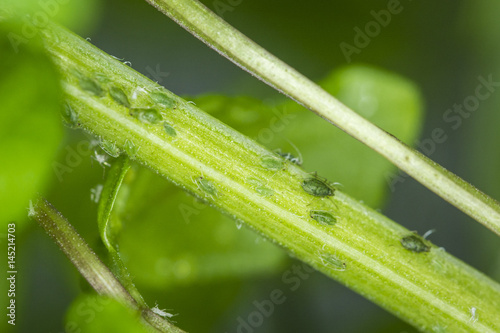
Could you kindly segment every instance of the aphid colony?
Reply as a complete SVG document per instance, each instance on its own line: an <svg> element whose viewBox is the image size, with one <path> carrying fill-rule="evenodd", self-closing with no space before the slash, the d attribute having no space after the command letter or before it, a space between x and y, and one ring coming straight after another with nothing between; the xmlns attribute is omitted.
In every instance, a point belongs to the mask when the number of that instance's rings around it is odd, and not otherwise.
<svg viewBox="0 0 500 333"><path fill-rule="evenodd" d="M170 123L165 121L156 107L133 107L129 98L122 88L113 83L104 74L98 74L91 78L74 69L70 73L76 78L81 89L97 97L104 97L107 93L114 102L128 109L128 114L144 124L155 125L162 124L165 133L172 138L178 135L175 129ZM283 153L277 150L275 154L263 156L260 161L260 166L271 171L285 170L287 162L300 166L302 162L302 157L296 157L290 153ZM306 178L301 184L302 189L307 193L315 197L330 197L334 195L335 189L325 181L317 177L317 176ZM147 94L153 105L163 108L175 108L177 102L163 91L154 91ZM331 226L337 222L336 217L329 212L322 210L310 210L309 217L322 225ZM198 189L210 197L214 198L218 196L217 188L211 181L200 175L194 181ZM246 182L251 185L256 193L262 196L269 197L275 194L273 190L267 187L266 183L256 178L247 178ZM101 138L99 146L111 157L117 157L122 153L115 143ZM73 126L78 126L78 116L68 104L64 110L63 116L67 123ZM127 139L124 149L130 157L134 158L139 148ZM133 101L136 96L136 92L132 96Z"/></svg>
<svg viewBox="0 0 500 333"><path fill-rule="evenodd" d="M174 138L178 134L172 125L164 121L162 116L156 107L132 107L132 104L123 89L113 83L103 74L98 74L91 78L84 75L74 68L71 72L78 82L81 89L97 97L104 97L107 92L113 101L129 110L129 114L143 123L148 124L155 125L163 123L163 127L166 134ZM177 102L164 91L153 91L148 94L151 103L162 108L175 108ZM63 116L67 123L73 126L78 126L78 119L76 114L69 105L64 110ZM112 149L108 149L102 148L111 156L116 157L116 152ZM131 98L134 99L135 93Z"/></svg>

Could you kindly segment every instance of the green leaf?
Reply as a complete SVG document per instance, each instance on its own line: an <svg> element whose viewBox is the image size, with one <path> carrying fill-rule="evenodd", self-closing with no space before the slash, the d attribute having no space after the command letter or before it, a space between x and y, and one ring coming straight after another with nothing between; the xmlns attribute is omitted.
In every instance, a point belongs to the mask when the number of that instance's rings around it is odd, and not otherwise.
<svg viewBox="0 0 500 333"><path fill-rule="evenodd" d="M119 219L115 217L119 212L113 213L113 209L119 197L119 190L126 175L130 168L130 161L128 156L123 155L116 159L110 169L102 190L98 206L97 216L99 231L101 239L108 251L108 260L111 270L135 300L141 305L146 307L143 297L137 289L130 276L127 268L124 264L119 253L117 243L117 236L121 228Z"/></svg>
<svg viewBox="0 0 500 333"><path fill-rule="evenodd" d="M110 169L103 187L98 205L98 212L97 217L100 234L102 240L107 249L110 251L117 252L116 241L116 227L111 226L112 211L117 198L119 190L125 176L130 168L129 158L127 156L123 155L116 160Z"/></svg>
<svg viewBox="0 0 500 333"><path fill-rule="evenodd" d="M290 153L298 159L301 155L304 168L343 185L343 190L351 195L364 201L372 207L381 207L387 188L394 187L393 178L398 176L396 167L375 152L318 117L305 111L294 102L286 102L282 104L265 104L256 99L248 97L228 97L216 95L204 95L193 99L197 106L213 115L241 132L283 155ZM422 103L419 91L413 83L398 75L364 65L357 65L344 68L333 72L319 83L322 87L375 124L409 144L413 143L420 131L422 120Z"/></svg>
<svg viewBox="0 0 500 333"><path fill-rule="evenodd" d="M2 112L0 112L0 149L2 156L2 163L0 163L0 201L2 205L0 212L0 222L5 223L12 221L22 222L26 214L29 201L34 194L44 189L51 174L51 166L63 135L60 112L60 89L56 70L36 39L15 48L11 38L12 34L21 33L21 28L17 23L0 23L0 97Z"/></svg>
<svg viewBox="0 0 500 333"><path fill-rule="evenodd" d="M116 300L92 294L82 294L76 298L70 306L66 314L65 327L65 332L76 332L85 333L106 332L135 333L142 333L151 332L140 321L139 313L124 306Z"/></svg>

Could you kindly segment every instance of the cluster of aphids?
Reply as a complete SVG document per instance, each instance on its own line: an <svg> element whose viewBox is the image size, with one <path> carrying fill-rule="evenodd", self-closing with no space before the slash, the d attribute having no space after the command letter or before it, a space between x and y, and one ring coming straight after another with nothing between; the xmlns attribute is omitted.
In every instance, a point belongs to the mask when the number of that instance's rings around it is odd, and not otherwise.
<svg viewBox="0 0 500 333"><path fill-rule="evenodd" d="M333 197L336 189L325 179L323 179L316 175L312 175L302 181L301 185L302 189L308 194L315 197L324 198ZM272 171L276 171L285 170L287 161L299 166L302 164L302 158L296 157L290 153L284 153L280 151L275 151L278 156L274 155L269 155L263 156L260 160L260 165L266 169ZM333 226L337 221L336 217L330 212L323 210L309 210L309 217L326 226ZM251 179L257 193L261 194L263 190L263 186L257 186L256 181ZM272 193L272 190L266 190L266 194Z"/></svg>
<svg viewBox="0 0 500 333"><path fill-rule="evenodd" d="M81 89L97 97L104 97L107 93L114 102L128 109L129 114L143 123L155 125L162 124L167 135L174 137L178 134L172 125L165 121L156 107L133 107L127 95L122 88L112 82L109 78L102 74L98 74L91 78L84 75L74 68L70 73L76 78ZM172 109L176 107L176 102L163 91L153 91L148 94L151 103L157 106ZM70 106L66 106L63 115L67 123L73 126L79 126L77 114L72 110Z"/></svg>

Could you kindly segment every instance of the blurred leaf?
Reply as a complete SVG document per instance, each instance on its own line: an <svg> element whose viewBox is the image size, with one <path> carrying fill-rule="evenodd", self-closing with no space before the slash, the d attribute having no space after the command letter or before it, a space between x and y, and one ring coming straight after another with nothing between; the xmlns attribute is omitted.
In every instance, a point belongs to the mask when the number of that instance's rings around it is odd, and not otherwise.
<svg viewBox="0 0 500 333"><path fill-rule="evenodd" d="M239 227L229 218L181 191L157 175L146 169L137 170L134 178L128 185L129 198L123 213L124 225L119 244L123 257L127 264L138 285L142 284L151 288L167 289L180 284L188 284L207 282L223 278L231 278L271 272L281 263L284 256L282 251L272 244L265 241L251 231Z"/></svg>
<svg viewBox="0 0 500 333"><path fill-rule="evenodd" d="M118 302L114 300L93 294L81 294L71 305L67 312L65 326L65 332L72 332L88 333L103 332L138 333L143 333L150 332L140 320L139 312L134 311L122 305Z"/></svg>
<svg viewBox="0 0 500 333"><path fill-rule="evenodd" d="M230 97L206 95L194 99L198 107L210 113L224 122L271 149L278 149L282 153L290 153L296 157L302 155L304 168L343 185L343 190L356 198L364 201L372 207L381 207L390 178L397 175L395 167L383 157L322 119L305 110L294 102L290 101L273 106L264 104L256 99L245 97ZM342 102L375 124L409 144L416 139L421 127L422 117L422 103L419 92L415 85L406 79L394 74L365 65L348 66L348 67L335 71L320 82L320 85L335 96Z"/></svg>
<svg viewBox="0 0 500 333"><path fill-rule="evenodd" d="M88 33L97 22L101 5L101 0L2 0L2 7L7 8L11 11L22 17L22 32L21 37L31 39L31 32L38 28L44 28L49 20L55 21L76 32L84 32Z"/></svg>
<svg viewBox="0 0 500 333"><path fill-rule="evenodd" d="M37 192L43 190L50 175L51 165L59 146L63 134L59 110L60 90L57 73L51 62L39 45L36 40L20 45L16 52L11 43L10 37L12 33L20 33L20 25L2 23L0 27L0 98L2 110L0 114L0 149L2 153L2 163L0 163L0 200L2 207L0 214L0 220L3 224L13 220L20 221L26 216L29 199ZM18 222L18 229L22 225Z"/></svg>

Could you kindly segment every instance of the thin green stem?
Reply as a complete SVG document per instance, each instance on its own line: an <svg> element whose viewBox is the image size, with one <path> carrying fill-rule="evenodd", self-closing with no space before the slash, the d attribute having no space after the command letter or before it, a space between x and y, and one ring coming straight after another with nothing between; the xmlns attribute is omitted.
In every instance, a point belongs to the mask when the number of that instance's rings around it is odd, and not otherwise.
<svg viewBox="0 0 500 333"><path fill-rule="evenodd" d="M452 204L496 233L500 236L500 204L468 183L420 153L409 147L393 136L374 125L341 103L313 82L271 54L224 21L198 1L194 0L145 0L171 18L209 46L234 63L274 88L288 96L365 144L385 157L399 168Z"/></svg>
<svg viewBox="0 0 500 333"><path fill-rule="evenodd" d="M145 301L133 282L126 267L123 262L116 241L116 234L113 222L113 209L118 197L118 193L124 178L130 168L130 159L125 155L119 157L113 164L110 169L103 187L98 204L98 209L97 220L100 233L101 239L108 251L107 256L109 260L108 264L115 275L128 292L141 307L147 307ZM109 143L109 148L114 149L113 145ZM106 148L106 142L100 144Z"/></svg>
<svg viewBox="0 0 500 333"><path fill-rule="evenodd" d="M30 205L29 216L34 219L40 224L66 255L82 275L96 291L98 294L112 298L133 309L140 310L144 321L159 332L174 333L182 333L183 331L176 327L147 308L141 308L108 268L102 262L83 239L62 215L46 200L42 198L38 198Z"/></svg>
<svg viewBox="0 0 500 333"><path fill-rule="evenodd" d="M326 184L309 181L311 175L216 120L83 40L57 26L52 25L45 31L44 42L61 71L67 101L76 114L74 118L83 128L111 142L141 163L149 167L178 185L238 220L244 222L266 237L281 245L292 255L351 288L423 331L476 332L496 332L500 330L500 286L490 279L449 255L443 249L433 246L426 252L413 252L407 242L404 247L401 240L412 233L338 190L333 197ZM127 97L128 104L109 95L112 87L119 87ZM256 180L266 185L267 191L257 191L252 184ZM323 192L323 197L311 195ZM471 309L477 309L473 317Z"/></svg>

